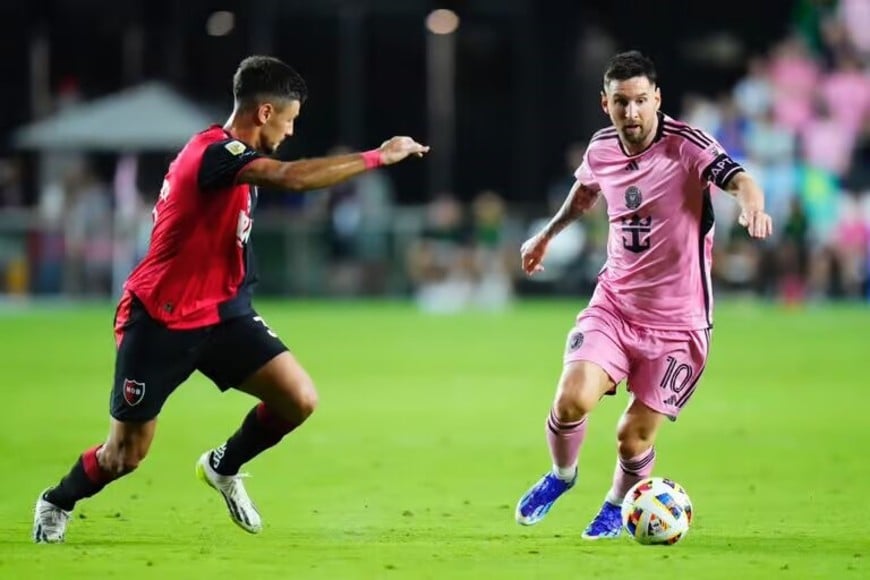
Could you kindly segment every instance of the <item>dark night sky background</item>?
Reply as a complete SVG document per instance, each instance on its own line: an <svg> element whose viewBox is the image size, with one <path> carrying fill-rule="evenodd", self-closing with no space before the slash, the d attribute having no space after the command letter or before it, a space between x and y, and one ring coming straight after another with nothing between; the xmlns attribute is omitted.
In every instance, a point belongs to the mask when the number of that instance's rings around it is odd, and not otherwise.
<svg viewBox="0 0 870 580"><path fill-rule="evenodd" d="M5 87L1 93L0 154L10 154L8 132L31 120L28 62L29 41L38 30L46 31L51 44L50 80L54 89L73 77L86 97L102 96L131 83L125 76L121 37L130 23L141 22L144 38L141 79L167 79L187 96L214 109L220 122L231 106L230 77L240 58L263 47L300 70L312 91L293 141L281 153L287 157L320 155L345 138L339 118L343 100L356 99L363 114L357 148L374 146L392 134L410 134L426 141L426 59L423 21L430 9L452 7L462 17L457 39L455 193L466 199L482 188L494 188L515 201L531 201L562 168L564 147L607 122L588 113L597 101L596 87L576 84L578 44L593 26L607 31L618 49L639 48L657 61L666 111L677 114L681 97L689 91L712 95L729 88L743 74L742 60L723 67L692 61L691 42L709 46L711 36L726 33L741 45L745 55L764 51L787 31L793 4L792 0L736 1L717 3L678 1L621 3L556 0L451 1L375 0L354 3L368 8L362 22L362 94L340 94L340 41L344 32L336 13L341 1L258 0L252 1L170 0L32 0L26 3L3 3L0 14L6 26L0 41ZM394 173L403 203L426 199L425 179L419 165L398 166ZM205 34L205 20L216 9L236 12L236 28L229 36L214 38ZM275 16L257 19L270 4Z"/></svg>

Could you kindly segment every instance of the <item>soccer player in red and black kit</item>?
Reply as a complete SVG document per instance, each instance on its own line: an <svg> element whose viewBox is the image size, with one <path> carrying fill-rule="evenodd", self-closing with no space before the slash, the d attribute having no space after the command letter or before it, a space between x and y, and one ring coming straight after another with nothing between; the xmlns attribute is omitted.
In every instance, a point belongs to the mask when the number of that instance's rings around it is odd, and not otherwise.
<svg viewBox="0 0 870 580"><path fill-rule="evenodd" d="M155 433L158 414L169 395L197 369L223 390L235 388L260 400L225 443L204 453L195 464L198 476L222 495L233 521L251 534L262 531L261 517L247 493L239 475L240 466L277 443L312 414L318 398L310 376L252 307L251 290L256 279L249 237L260 186L299 191L324 188L381 165L394 164L410 156L423 156L429 149L408 137L393 137L378 148L364 152L283 163L268 157L292 131L308 92L303 79L289 66L273 57L253 56L242 61L233 78L234 110L223 127L215 125L192 137L169 167L153 212L154 222L149 252L128 278L115 315L116 363L110 402L110 432L106 442L86 450L59 483L40 494L35 507L33 537L36 542L62 542L75 503L99 492L110 482L135 470L147 453Z"/></svg>

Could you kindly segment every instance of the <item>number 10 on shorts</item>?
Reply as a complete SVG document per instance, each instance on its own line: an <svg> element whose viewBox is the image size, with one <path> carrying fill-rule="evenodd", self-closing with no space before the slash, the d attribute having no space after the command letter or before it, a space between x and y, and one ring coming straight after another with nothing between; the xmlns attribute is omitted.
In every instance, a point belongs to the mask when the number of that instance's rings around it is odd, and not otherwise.
<svg viewBox="0 0 870 580"><path fill-rule="evenodd" d="M659 386L663 389L670 389L673 393L678 394L688 385L690 384L694 374L692 367L687 364L678 362L673 356L667 356L668 365Z"/></svg>

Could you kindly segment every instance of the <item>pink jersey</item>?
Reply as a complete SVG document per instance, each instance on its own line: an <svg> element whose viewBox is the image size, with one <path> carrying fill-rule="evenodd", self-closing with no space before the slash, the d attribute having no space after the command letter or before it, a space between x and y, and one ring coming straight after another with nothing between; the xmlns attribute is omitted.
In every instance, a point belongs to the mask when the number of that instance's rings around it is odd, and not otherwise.
<svg viewBox="0 0 870 580"><path fill-rule="evenodd" d="M626 154L614 127L599 130L591 139L583 162L574 175L579 182L600 192L606 201L610 226L606 261L590 304L612 304L628 322L651 328L677 330L696 330L712 327L712 299L710 274L713 242L713 215L710 193L711 183L723 188L731 178L743 169L707 134L659 113L657 131L653 144L637 155Z"/></svg>

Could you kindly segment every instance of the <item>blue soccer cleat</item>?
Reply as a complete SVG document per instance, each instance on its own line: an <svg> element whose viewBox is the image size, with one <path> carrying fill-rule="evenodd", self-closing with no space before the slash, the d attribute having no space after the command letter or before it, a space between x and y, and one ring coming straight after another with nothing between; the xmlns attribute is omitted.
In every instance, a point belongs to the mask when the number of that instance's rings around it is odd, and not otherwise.
<svg viewBox="0 0 870 580"><path fill-rule="evenodd" d="M622 524L621 507L612 503L605 501L599 512L586 528L582 534L583 538L589 540L607 539L618 538L622 530Z"/></svg>
<svg viewBox="0 0 870 580"><path fill-rule="evenodd" d="M546 516L557 499L564 493L573 487L576 483L577 475L576 470L574 476L569 482L561 479L551 472L543 476L518 502L515 513L515 519L520 525L530 526L536 524Z"/></svg>

